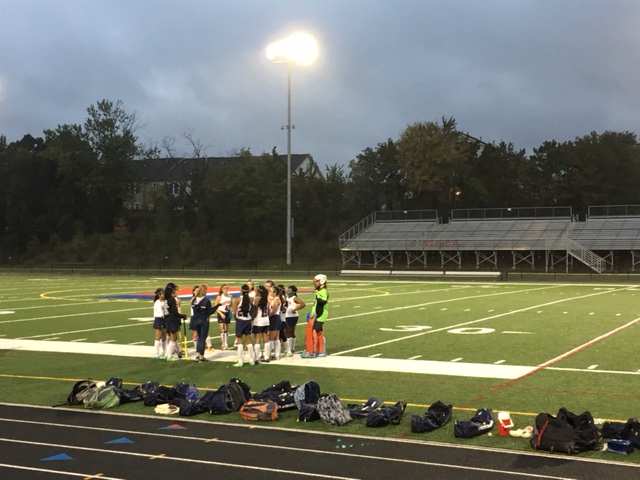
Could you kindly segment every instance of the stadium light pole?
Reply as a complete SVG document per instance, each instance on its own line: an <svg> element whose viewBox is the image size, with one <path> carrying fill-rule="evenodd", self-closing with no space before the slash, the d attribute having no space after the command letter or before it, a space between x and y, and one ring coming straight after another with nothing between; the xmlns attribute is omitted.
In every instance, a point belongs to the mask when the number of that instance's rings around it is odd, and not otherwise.
<svg viewBox="0 0 640 480"><path fill-rule="evenodd" d="M291 182L292 175L291 168L291 132L294 127L291 122L291 68L293 63L304 64L309 64L313 62L317 56L318 52L317 41L310 35L302 33L295 33L284 39L271 44L267 48L267 58L274 63L287 63L287 123L285 127L287 131L287 190L286 261L287 265L291 265L292 250L291 243L292 237Z"/></svg>

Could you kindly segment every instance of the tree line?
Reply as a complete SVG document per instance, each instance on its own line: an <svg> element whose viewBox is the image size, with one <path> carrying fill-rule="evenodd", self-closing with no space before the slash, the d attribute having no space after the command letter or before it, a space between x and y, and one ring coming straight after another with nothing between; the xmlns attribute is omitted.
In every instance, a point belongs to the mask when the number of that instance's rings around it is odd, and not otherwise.
<svg viewBox="0 0 640 480"><path fill-rule="evenodd" d="M232 165L212 165L193 172L180 183L179 191L161 188L154 191L150 208L135 210L127 208L137 187L141 182L139 160L162 157L163 148L142 145L136 133L142 126L135 114L127 113L121 101L101 100L87 109L87 117L83 125L61 125L44 131L42 137L25 136L11 144L0 134L0 263L71 262L126 265L140 267L166 265L208 265L212 267L281 264L285 255L286 195L286 158L275 151L256 155L242 148L235 155L240 159ZM292 177L293 261L306 263L338 262L338 236L375 210L436 210L446 220L451 209L570 206L575 214L585 215L590 205L640 205L640 195L634 187L640 183L640 156L635 132L594 132L567 142L546 141L529 155L504 141L488 144L459 131L453 117L407 125L399 137L362 150L346 167L337 163L327 167L322 178L305 171ZM203 149L194 141L194 156L202 155ZM173 154L171 147L164 144L165 153Z"/></svg>

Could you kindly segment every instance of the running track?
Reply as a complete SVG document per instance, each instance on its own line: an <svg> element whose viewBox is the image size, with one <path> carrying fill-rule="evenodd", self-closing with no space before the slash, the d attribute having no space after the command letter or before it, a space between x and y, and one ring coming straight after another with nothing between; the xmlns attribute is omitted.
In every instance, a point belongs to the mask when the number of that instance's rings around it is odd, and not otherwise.
<svg viewBox="0 0 640 480"><path fill-rule="evenodd" d="M210 478L275 480L324 478L329 479L413 479L424 478L460 480L581 479L640 479L640 465L611 461L606 462L555 454L514 452L474 447L303 431L277 428L277 424L224 424L171 416L144 416L66 408L55 408L0 404L0 479L27 480L63 478L98 479L203 479Z"/></svg>

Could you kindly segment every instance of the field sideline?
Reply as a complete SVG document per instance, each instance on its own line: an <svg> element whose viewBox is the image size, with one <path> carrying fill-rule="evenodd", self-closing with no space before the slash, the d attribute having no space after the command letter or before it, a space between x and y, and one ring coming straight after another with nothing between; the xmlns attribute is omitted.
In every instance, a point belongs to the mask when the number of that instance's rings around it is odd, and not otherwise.
<svg viewBox="0 0 640 480"><path fill-rule="evenodd" d="M183 286L205 281L213 293L222 282L238 288L244 278L184 278L12 275L0 275L0 353L3 359L0 377L1 386L0 401L16 402L7 391L15 390L14 381L36 382L37 376L57 385L54 391L45 395L29 394L29 403L47 405L68 389L68 384L54 379L120 376L133 384L156 377L169 383L188 377L204 388L214 388L235 375L247 380L255 391L286 378L298 383L313 378L344 399L363 401L373 394L389 401L404 399L418 411L438 399L453 404L460 418L479 407L511 411L517 423L532 423L532 416L542 411L554 413L563 406L577 413L588 410L596 417L621 421L640 415L640 360L636 347L640 342L640 286L632 284L576 284L556 283L329 280L328 357L321 359L286 358L272 364L234 370L230 365L237 360L235 351L220 351L215 322L210 330L216 350L210 354L213 363L200 365L186 361L169 364L153 359L152 305L149 299L125 298L134 293L149 292L171 280ZM300 288L312 287L309 279L275 279L276 283L295 284ZM309 290L300 296L310 306L313 295ZM303 325L297 331L299 348L304 340ZM105 368L103 358L112 358L108 363L123 373ZM451 442L445 434L429 437ZM509 442L504 448L521 448Z"/></svg>

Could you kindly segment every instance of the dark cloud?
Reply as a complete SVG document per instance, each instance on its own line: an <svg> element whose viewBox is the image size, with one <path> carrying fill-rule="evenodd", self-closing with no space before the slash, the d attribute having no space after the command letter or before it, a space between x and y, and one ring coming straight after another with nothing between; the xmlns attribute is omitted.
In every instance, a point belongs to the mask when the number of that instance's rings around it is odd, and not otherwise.
<svg viewBox="0 0 640 480"><path fill-rule="evenodd" d="M245 147L257 154L275 147L284 154L287 138L281 126L286 123L286 65L271 64L265 57L265 45L299 29L316 35L322 51L313 66L292 66L293 151L312 154L321 165L346 164L365 148L398 136L407 124L454 116L460 129L490 142L504 140L528 151L548 140L566 141L594 130L637 131L640 104L638 60L640 3L634 0L552 0L368 1L364 0L309 2L247 0L242 2L177 0L87 2L78 0L31 0L27 2L1 2L0 9L0 129L12 142L27 133L37 135L59 124L84 122L87 107L102 99L120 100L147 125L139 134L145 142L160 142L164 136L177 137L176 147L186 154L192 153L181 135L188 131L206 147L208 155L222 155Z"/></svg>

